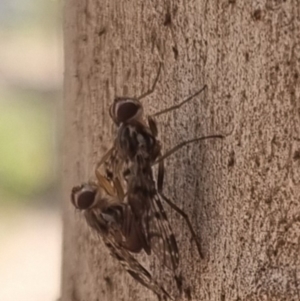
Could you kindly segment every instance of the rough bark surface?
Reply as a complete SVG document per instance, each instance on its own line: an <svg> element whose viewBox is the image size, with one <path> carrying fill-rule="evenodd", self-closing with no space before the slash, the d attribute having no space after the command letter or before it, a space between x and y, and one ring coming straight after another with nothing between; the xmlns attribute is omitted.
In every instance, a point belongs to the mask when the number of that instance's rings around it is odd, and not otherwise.
<svg viewBox="0 0 300 301"><path fill-rule="evenodd" d="M65 154L64 179L64 229L62 301L155 300L155 296L132 280L109 255L102 243L88 228L83 217L74 210L69 199L71 187L88 179L93 173L94 165L112 141L113 126L107 111L115 96L138 96L150 87L156 74L159 60L163 63L162 73L154 94L144 101L145 111L150 113L177 103L207 83L208 91L180 109L158 118L160 134L165 150L185 139L216 133L228 134L224 141L207 141L189 146L179 151L166 161L167 173L164 192L188 213L201 240L205 256L204 260L199 259L187 228L179 217L167 210L180 246L183 270L190 283L192 300L300 300L300 100L300 6L297 0L238 1L234 0L214 1L66 0L65 13L65 128L64 148Z"/></svg>

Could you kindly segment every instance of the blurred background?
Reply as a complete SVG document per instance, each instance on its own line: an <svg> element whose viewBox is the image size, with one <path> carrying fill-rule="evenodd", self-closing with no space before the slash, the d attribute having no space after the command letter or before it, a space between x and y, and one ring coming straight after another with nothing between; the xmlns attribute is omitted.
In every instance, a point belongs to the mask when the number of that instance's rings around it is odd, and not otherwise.
<svg viewBox="0 0 300 301"><path fill-rule="evenodd" d="M59 181L60 142L61 125L63 57L62 44L62 3L58 0L0 0L0 7L0 197L0 301L29 301L55 301L59 299L61 242L62 227L60 214Z"/></svg>

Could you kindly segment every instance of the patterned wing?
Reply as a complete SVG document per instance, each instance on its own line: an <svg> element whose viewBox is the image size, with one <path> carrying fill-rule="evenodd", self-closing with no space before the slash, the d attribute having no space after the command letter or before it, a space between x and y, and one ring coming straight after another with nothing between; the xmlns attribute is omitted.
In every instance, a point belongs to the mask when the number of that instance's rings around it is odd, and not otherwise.
<svg viewBox="0 0 300 301"><path fill-rule="evenodd" d="M102 219L102 216L99 216L99 212L94 210L90 210L85 212L85 216L89 225L95 229L101 236L105 244L110 251L111 255L116 258L126 271L137 281L149 289L153 292L158 296L159 300L165 300L169 299L174 300L163 287L153 279L151 274L137 261L135 257L122 246L119 241L122 235L119 225L115 225L112 223L104 230Z"/></svg>
<svg viewBox="0 0 300 301"><path fill-rule="evenodd" d="M150 200L150 210L148 211L149 229L149 236L151 248L156 255L160 258L161 262L171 270L176 271L179 263L179 253L177 243L171 227L168 220L161 201L159 194L156 192Z"/></svg>
<svg viewBox="0 0 300 301"><path fill-rule="evenodd" d="M149 210L147 211L148 231L148 236L149 242L151 249L157 256L164 265L168 268L172 270L177 287L180 293L182 293L182 284L183 279L180 270L178 269L179 261L179 252L176 240L161 201L160 195L156 189L156 185L154 181L150 181L153 183L152 188L152 192L149 199Z"/></svg>
<svg viewBox="0 0 300 301"><path fill-rule="evenodd" d="M144 248L147 254L150 254L152 250L159 258L164 265L175 272L179 263L179 253L175 237L170 226L159 195L157 189L156 184L153 178L153 174L151 166L146 162L141 160L132 166L130 179L128 183L128 203L132 209L133 213L140 224L147 242L148 250Z"/></svg>
<svg viewBox="0 0 300 301"><path fill-rule="evenodd" d="M99 175L104 175L107 180L112 184L116 190L119 198L122 202L124 199L124 192L127 191L127 178L130 172L130 162L121 156L121 154L116 146L116 140L114 144L106 153L101 159L96 166L95 173L97 178L99 179Z"/></svg>
<svg viewBox="0 0 300 301"><path fill-rule="evenodd" d="M165 300L168 298L174 300L167 292L164 288L153 279L151 274L126 250L118 247L118 245L113 244L111 240L104 239L106 245L109 249L113 257L117 259L126 271L137 281L152 291L161 299Z"/></svg>

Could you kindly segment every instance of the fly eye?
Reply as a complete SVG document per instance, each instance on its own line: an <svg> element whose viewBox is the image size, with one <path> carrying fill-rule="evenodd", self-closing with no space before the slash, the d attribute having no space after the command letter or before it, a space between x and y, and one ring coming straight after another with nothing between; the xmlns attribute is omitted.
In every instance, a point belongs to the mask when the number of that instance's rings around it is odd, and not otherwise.
<svg viewBox="0 0 300 301"><path fill-rule="evenodd" d="M81 192L80 192L77 198L77 201L75 205L78 208L83 210L86 209L90 208L93 204L96 196L96 191L90 190L86 190Z"/></svg>
<svg viewBox="0 0 300 301"><path fill-rule="evenodd" d="M141 107L136 104L131 102L126 102L119 106L119 108L117 108L117 119L119 123L125 122L130 119L134 117L138 112L140 108Z"/></svg>

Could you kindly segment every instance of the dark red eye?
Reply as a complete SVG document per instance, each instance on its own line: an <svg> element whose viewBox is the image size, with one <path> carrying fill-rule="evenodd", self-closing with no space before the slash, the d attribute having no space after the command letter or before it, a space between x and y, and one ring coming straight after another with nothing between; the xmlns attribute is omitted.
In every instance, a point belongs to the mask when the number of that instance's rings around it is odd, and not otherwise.
<svg viewBox="0 0 300 301"><path fill-rule="evenodd" d="M96 191L92 190L84 190L78 194L77 199L76 207L83 210L86 209L90 208L93 204L95 200L96 195Z"/></svg>
<svg viewBox="0 0 300 301"><path fill-rule="evenodd" d="M140 107L136 104L131 102L126 102L122 104L121 104L117 110L117 116L118 122L125 122L130 119L134 117L137 113Z"/></svg>

